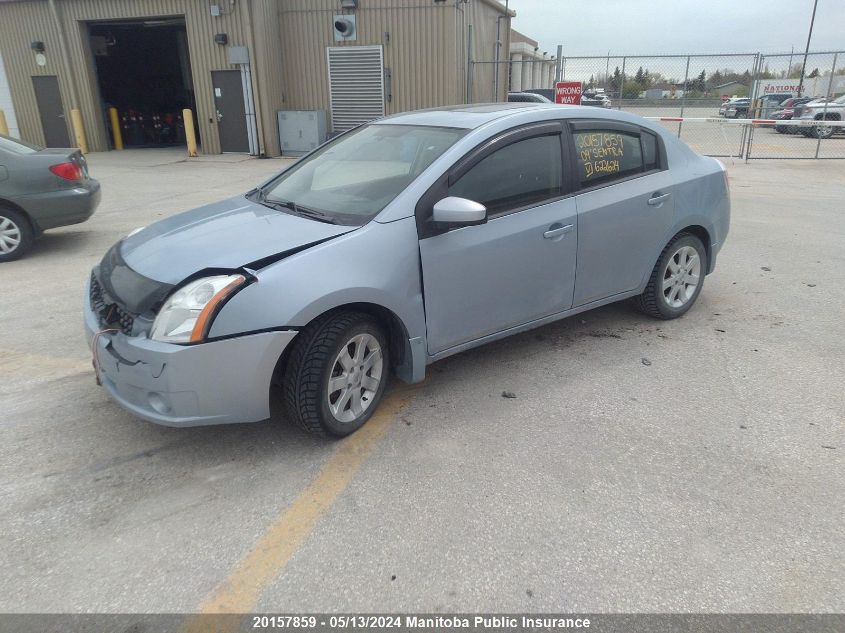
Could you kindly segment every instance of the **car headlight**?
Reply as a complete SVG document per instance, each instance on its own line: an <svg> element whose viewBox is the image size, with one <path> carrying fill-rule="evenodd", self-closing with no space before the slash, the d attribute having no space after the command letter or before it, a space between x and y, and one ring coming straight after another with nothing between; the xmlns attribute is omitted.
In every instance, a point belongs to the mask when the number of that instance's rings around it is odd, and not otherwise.
<svg viewBox="0 0 845 633"><path fill-rule="evenodd" d="M178 290L167 299L156 318L150 333L150 338L157 341L176 343L200 342L205 339L213 319L222 304L246 282L246 277L240 274L212 276L194 280Z"/></svg>

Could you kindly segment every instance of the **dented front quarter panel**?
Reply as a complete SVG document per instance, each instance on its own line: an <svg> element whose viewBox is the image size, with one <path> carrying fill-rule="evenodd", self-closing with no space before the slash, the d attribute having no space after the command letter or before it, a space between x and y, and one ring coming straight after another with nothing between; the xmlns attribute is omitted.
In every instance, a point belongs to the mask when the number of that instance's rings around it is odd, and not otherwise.
<svg viewBox="0 0 845 633"><path fill-rule="evenodd" d="M318 316L334 308L351 303L372 303L392 311L405 326L409 338L425 337L425 321L420 274L419 251L415 219L411 217L385 224L371 222L357 230L330 240L276 262L256 272L257 281L234 296L223 308L213 323L210 333L211 338L283 327L301 328Z"/></svg>

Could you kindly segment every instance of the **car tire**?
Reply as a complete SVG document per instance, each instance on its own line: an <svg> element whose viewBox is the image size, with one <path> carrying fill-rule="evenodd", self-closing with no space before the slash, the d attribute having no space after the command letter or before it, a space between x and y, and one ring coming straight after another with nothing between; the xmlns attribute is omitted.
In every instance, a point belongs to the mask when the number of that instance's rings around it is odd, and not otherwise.
<svg viewBox="0 0 845 633"><path fill-rule="evenodd" d="M282 382L283 404L288 417L306 431L321 436L343 437L356 431L372 416L383 396L390 372L390 358L385 331L374 318L365 313L344 311L331 313L312 322L295 339L287 364Z"/></svg>
<svg viewBox="0 0 845 633"><path fill-rule="evenodd" d="M689 233L682 232L675 237L664 249L657 261L643 293L634 299L635 304L640 311L655 318L667 320L680 317L690 309L697 299L702 289L707 267L707 256L705 247L699 238Z"/></svg>
<svg viewBox="0 0 845 633"><path fill-rule="evenodd" d="M22 213L14 209L0 206L0 262L6 262L15 260L23 256L30 248L34 240L34 232L28 218Z"/></svg>
<svg viewBox="0 0 845 633"><path fill-rule="evenodd" d="M818 125L810 128L810 136L817 139L828 139L832 137L836 129L832 126L826 125Z"/></svg>

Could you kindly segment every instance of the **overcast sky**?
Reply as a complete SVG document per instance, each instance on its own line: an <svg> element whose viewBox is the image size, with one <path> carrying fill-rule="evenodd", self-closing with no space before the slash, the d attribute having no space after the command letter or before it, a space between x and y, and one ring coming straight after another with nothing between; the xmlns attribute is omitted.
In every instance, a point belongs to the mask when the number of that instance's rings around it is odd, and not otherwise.
<svg viewBox="0 0 845 633"><path fill-rule="evenodd" d="M563 44L564 55L606 55L609 50L613 54L766 52L789 52L791 47L804 51L814 0L509 0L509 7L516 11L513 28L540 42L540 49L554 56L557 44ZM819 0L810 50L845 50L845 0Z"/></svg>

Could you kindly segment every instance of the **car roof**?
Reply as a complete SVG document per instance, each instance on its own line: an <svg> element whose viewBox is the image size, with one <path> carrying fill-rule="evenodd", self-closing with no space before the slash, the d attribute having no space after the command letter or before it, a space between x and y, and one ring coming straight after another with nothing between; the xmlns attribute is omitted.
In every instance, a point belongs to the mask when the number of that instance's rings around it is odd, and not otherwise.
<svg viewBox="0 0 845 633"><path fill-rule="evenodd" d="M575 106L567 106L551 103L527 102L499 102L495 103L467 104L412 111L388 116L374 123L379 124L414 125L475 129L495 120L518 115L531 111L560 110L562 117L571 117L592 115L596 112L595 108Z"/></svg>

